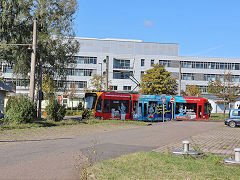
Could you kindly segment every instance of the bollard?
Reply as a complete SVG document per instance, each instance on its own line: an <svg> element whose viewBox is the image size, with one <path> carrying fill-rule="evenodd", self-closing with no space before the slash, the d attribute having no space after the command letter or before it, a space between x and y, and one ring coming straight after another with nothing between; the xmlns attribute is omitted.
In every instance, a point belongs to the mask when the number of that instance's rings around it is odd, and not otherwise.
<svg viewBox="0 0 240 180"><path fill-rule="evenodd" d="M240 165L240 148L236 148L234 149L235 153L235 159L224 159L223 161L226 163L235 164Z"/></svg>
<svg viewBox="0 0 240 180"><path fill-rule="evenodd" d="M235 160L236 162L240 162L240 148L236 148L234 149L235 153Z"/></svg>
<svg viewBox="0 0 240 180"><path fill-rule="evenodd" d="M183 146L183 150L176 150L170 151L174 154L178 154L183 155L187 154L192 155L197 155L204 154L202 152L198 152L196 151L190 150L189 145L190 147L190 142L188 140L184 140L183 142L182 140Z"/></svg>
<svg viewBox="0 0 240 180"><path fill-rule="evenodd" d="M188 152L189 150L189 146L190 142L187 140L186 140L182 142L183 144L183 150L184 152Z"/></svg>

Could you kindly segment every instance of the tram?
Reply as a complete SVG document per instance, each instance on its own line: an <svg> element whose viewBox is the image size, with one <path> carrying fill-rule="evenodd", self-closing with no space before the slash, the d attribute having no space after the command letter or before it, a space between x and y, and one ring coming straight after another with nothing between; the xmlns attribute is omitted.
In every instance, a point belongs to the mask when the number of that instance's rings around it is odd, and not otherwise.
<svg viewBox="0 0 240 180"><path fill-rule="evenodd" d="M207 98L193 97L170 96L156 95L144 95L124 93L97 92L96 92L91 93L85 93L85 109L91 110L96 118L104 119L104 120L108 119L123 120L129 120L152 121L162 121L174 119L209 119L209 104ZM165 102L163 104L163 97L165 98Z"/></svg>

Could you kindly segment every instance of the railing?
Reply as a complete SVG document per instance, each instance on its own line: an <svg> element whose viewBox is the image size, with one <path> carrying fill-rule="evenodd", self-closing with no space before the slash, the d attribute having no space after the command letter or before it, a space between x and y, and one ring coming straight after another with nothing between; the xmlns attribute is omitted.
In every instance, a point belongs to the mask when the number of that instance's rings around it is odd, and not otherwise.
<svg viewBox="0 0 240 180"><path fill-rule="evenodd" d="M113 68L120 69L133 69L133 67L129 66L113 66Z"/></svg>

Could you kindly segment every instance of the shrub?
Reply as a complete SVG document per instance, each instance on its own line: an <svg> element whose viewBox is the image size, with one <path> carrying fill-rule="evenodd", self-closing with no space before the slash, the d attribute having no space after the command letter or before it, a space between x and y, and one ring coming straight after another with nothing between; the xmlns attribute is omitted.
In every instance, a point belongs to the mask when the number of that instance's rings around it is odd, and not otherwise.
<svg viewBox="0 0 240 180"><path fill-rule="evenodd" d="M51 98L49 101L49 103L47 107L46 108L46 115L48 120L59 121L63 119L66 113L66 109L65 106L60 104L55 98Z"/></svg>
<svg viewBox="0 0 240 180"><path fill-rule="evenodd" d="M37 114L36 109L36 105L32 102L31 101L27 95L19 95L21 96L17 96L10 98L7 104L6 111L6 118L4 118L4 122L8 122L20 124L21 123L28 123L34 121L34 118L35 120Z"/></svg>

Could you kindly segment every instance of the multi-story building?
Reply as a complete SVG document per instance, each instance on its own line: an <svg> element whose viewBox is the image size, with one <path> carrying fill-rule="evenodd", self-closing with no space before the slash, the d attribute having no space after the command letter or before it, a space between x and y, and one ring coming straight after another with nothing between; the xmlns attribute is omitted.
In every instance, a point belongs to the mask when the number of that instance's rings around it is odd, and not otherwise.
<svg viewBox="0 0 240 180"><path fill-rule="evenodd" d="M181 62L181 88L184 90L187 84L196 85L202 89L202 94L205 96L210 97L207 93L207 86L209 81L217 78L222 79L224 73L232 72L232 80L238 84L240 81L240 58L220 58L198 57L179 56L179 45L172 43L150 43L139 40L113 39L76 38L80 44L80 51L75 55L76 63L73 67L68 69L68 76L65 82L58 82L58 87L71 87L73 81L75 85L76 93L81 97L83 96L85 88L91 89L90 80L94 74L106 74L107 63L106 58L109 57L108 70L109 84L112 91L138 91L139 88L132 78L133 77L139 82L141 82L141 77L145 72L147 70L151 68L153 64L159 63L165 66L168 71L172 72L172 76L178 79L179 73L179 65ZM27 93L29 88L24 85L25 81L17 81L16 86L16 93ZM212 97L213 112L221 112L223 108L221 104L216 104L219 100ZM11 78L11 67L6 66L2 66L2 70L5 78ZM65 100L66 103L69 100Z"/></svg>

